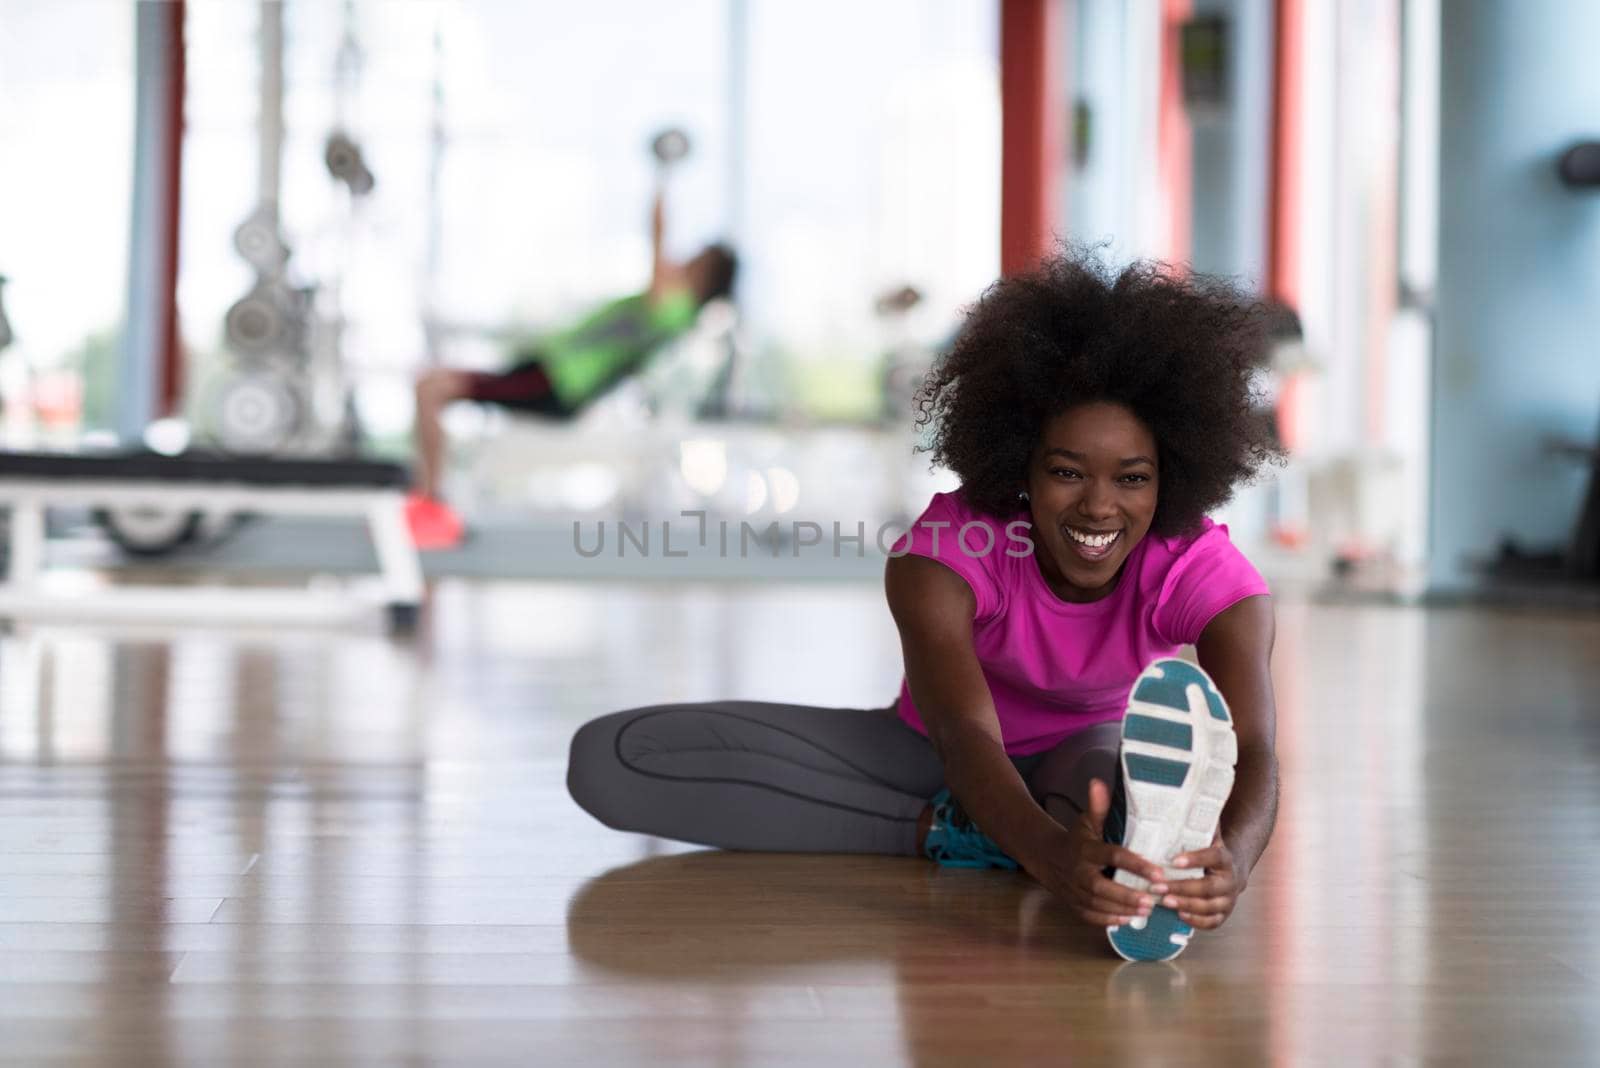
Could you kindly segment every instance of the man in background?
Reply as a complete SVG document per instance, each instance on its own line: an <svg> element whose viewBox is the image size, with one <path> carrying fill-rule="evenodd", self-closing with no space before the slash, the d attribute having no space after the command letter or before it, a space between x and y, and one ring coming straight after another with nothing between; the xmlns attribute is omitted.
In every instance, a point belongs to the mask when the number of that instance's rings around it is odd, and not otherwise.
<svg viewBox="0 0 1600 1068"><path fill-rule="evenodd" d="M412 537L420 549L439 549L457 546L465 533L461 518L440 499L445 444L440 417L445 406L454 400L470 400L555 419L570 419L624 378L638 372L656 352L691 328L706 303L731 293L737 269L736 253L723 244L710 244L684 263L672 262L664 253L664 197L658 188L651 215L652 273L647 290L605 303L571 326L547 335L518 351L509 371L486 373L438 368L426 372L416 384L415 437L418 452L416 478L406 511Z"/></svg>

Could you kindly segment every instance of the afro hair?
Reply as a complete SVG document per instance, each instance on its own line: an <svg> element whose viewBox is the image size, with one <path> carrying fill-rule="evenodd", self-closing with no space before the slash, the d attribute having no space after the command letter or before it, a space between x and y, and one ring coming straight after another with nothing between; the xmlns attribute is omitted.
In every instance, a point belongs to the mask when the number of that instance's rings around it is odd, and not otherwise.
<svg viewBox="0 0 1600 1068"><path fill-rule="evenodd" d="M1126 407L1151 431L1158 445L1158 502L1151 532L1167 537L1193 530L1207 513L1229 500L1236 485L1253 477L1262 464L1283 456L1252 384L1267 358L1268 308L1220 279L1183 274L1163 263L1139 262L1119 270L1108 269L1092 251L1066 250L1046 260L1035 270L995 282L972 307L949 353L927 376L917 398L919 428L935 423L926 451L960 478L963 493L972 507L1001 519L1015 513L1033 453L1049 420L1074 406L1107 401Z"/></svg>

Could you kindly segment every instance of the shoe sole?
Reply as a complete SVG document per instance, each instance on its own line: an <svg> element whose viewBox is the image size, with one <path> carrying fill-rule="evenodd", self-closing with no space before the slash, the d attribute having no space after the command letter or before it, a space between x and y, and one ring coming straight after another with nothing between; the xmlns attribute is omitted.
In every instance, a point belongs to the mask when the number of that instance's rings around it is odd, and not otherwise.
<svg viewBox="0 0 1600 1068"><path fill-rule="evenodd" d="M1120 759L1126 814L1123 846L1163 865L1168 882L1203 877L1202 870L1173 868L1167 865L1177 854L1210 847L1234 782L1237 742L1228 708L1212 679L1195 664L1169 657L1148 665L1132 686L1123 722ZM1171 909L1157 905L1150 916L1106 929L1111 946L1130 962L1170 960L1184 950L1194 930ZM1150 882L1135 874L1118 869L1114 881L1142 892ZM1191 709L1190 689L1198 688L1200 699Z"/></svg>

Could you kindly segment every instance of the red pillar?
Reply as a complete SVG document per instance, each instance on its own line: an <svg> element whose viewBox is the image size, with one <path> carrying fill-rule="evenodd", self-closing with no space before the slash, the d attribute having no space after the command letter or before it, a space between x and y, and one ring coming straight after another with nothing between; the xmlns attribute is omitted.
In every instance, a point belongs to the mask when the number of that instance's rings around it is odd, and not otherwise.
<svg viewBox="0 0 1600 1068"><path fill-rule="evenodd" d="M1157 166L1164 198L1168 209L1168 227L1162 259L1187 269L1192 251L1192 153L1193 135L1183 95L1181 41L1182 26L1191 16L1192 0L1162 0L1162 16L1158 97Z"/></svg>
<svg viewBox="0 0 1600 1068"><path fill-rule="evenodd" d="M1268 275L1268 295L1296 309L1300 299L1298 274L1300 194L1299 157L1301 145L1302 0L1276 0L1274 24L1274 93L1272 117Z"/></svg>
<svg viewBox="0 0 1600 1068"><path fill-rule="evenodd" d="M1006 276L1030 269L1050 250L1055 239L1065 128L1065 105L1061 90L1060 57L1064 21L1062 0L1001 0L1000 55L1002 117L1001 272Z"/></svg>
<svg viewBox="0 0 1600 1068"><path fill-rule="evenodd" d="M1274 24L1274 58L1270 190L1269 196L1267 296L1297 311L1300 307L1299 247L1300 187L1302 41L1303 25L1302 0L1276 0ZM1277 422L1280 439L1291 452L1301 446L1300 412L1303 375L1293 374L1280 383Z"/></svg>
<svg viewBox="0 0 1600 1068"><path fill-rule="evenodd" d="M160 329L160 365L157 382L156 408L159 415L170 416L180 410L183 366L178 318L177 293L181 200L182 145L184 133L184 108L186 71L185 0L169 0L163 9L170 22L172 47L168 56L171 94L168 103L168 135L162 178L166 210L162 272L160 295L163 319Z"/></svg>

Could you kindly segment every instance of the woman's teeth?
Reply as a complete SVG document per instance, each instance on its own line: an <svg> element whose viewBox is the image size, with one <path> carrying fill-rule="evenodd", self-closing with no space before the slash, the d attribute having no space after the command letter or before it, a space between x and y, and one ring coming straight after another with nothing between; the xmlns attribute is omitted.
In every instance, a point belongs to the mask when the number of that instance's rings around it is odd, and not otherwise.
<svg viewBox="0 0 1600 1068"><path fill-rule="evenodd" d="M1092 534L1079 531L1069 527L1067 531L1070 538L1080 544L1093 549L1103 548L1108 546L1120 536L1120 531L1101 534Z"/></svg>

